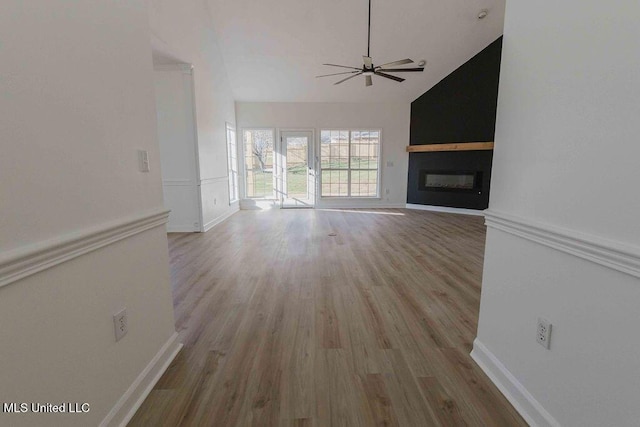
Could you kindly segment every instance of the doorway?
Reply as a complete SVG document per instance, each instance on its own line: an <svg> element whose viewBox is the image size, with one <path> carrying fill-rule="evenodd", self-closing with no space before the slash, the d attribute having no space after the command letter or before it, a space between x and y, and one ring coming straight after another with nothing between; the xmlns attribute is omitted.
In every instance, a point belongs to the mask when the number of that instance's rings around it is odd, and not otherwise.
<svg viewBox="0 0 640 427"><path fill-rule="evenodd" d="M315 204L316 181L315 176L315 160L313 138L313 130L301 130L299 131L281 131L280 136L280 155L281 159L279 182L280 203L282 208L312 208Z"/></svg>

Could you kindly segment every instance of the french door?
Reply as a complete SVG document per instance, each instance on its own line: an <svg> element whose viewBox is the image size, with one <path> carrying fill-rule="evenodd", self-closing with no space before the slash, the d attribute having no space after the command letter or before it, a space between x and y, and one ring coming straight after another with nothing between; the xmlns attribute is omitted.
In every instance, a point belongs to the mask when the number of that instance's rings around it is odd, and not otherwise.
<svg viewBox="0 0 640 427"><path fill-rule="evenodd" d="M313 207L315 203L316 182L315 175L315 158L313 146L313 131L281 131L280 136L280 160L278 189L281 207Z"/></svg>

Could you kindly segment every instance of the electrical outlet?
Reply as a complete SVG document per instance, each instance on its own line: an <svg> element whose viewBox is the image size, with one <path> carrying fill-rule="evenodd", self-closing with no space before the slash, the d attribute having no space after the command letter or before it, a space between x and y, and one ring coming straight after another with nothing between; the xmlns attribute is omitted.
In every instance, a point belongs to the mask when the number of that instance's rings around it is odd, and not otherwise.
<svg viewBox="0 0 640 427"><path fill-rule="evenodd" d="M127 334L128 330L128 320L126 308L113 315L113 319L115 331L115 335L116 341L119 341L123 336Z"/></svg>
<svg viewBox="0 0 640 427"><path fill-rule="evenodd" d="M537 326L537 330L536 341L541 345L547 349L550 349L550 341L552 325L549 321L541 318L538 318Z"/></svg>

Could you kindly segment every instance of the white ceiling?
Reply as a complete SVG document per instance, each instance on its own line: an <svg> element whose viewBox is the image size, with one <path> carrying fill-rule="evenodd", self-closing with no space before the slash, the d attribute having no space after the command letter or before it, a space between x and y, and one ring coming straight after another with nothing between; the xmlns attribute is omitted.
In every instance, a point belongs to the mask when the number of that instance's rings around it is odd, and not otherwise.
<svg viewBox="0 0 640 427"><path fill-rule="evenodd" d="M401 83L375 76L373 87L364 87L364 77L359 76L334 87L340 76L319 78L313 76L342 70L320 64L331 63L360 67L367 48L367 0L206 0L223 56L229 80L236 100L242 101L293 102L411 102L500 36L503 28L505 0L372 0L371 55L375 65L406 58L428 60L424 73L395 73L407 80ZM489 15L483 20L476 19L480 9L489 9Z"/></svg>

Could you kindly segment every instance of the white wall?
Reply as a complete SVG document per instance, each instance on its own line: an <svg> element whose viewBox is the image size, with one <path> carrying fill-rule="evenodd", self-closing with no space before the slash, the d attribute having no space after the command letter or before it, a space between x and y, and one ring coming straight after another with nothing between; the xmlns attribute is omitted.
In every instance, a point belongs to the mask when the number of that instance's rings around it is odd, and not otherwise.
<svg viewBox="0 0 640 427"><path fill-rule="evenodd" d="M568 0L547 5L523 0L510 0L507 6L501 76L485 264L478 337L473 354L534 423L572 426L637 425L640 414L640 380L640 342L637 327L640 321L640 229L638 225L640 169L637 162L640 157L640 101L640 3L621 0L610 2ZM550 351L535 343L536 318L541 316L554 323Z"/></svg>
<svg viewBox="0 0 640 427"><path fill-rule="evenodd" d="M171 211L167 227L169 232L188 232L201 231L200 185L199 181L195 115L193 89L193 78L191 66L186 64L172 64L154 66L154 80L158 125L158 135L165 207Z"/></svg>
<svg viewBox="0 0 640 427"><path fill-rule="evenodd" d="M241 146L243 128L260 127L282 129L315 129L316 145L319 139L319 132L323 129L382 129L381 166L381 197L377 199L326 199L318 198L317 207L382 207L387 206L404 207L406 203L408 155L405 150L409 140L410 103L368 103L256 103L236 102L236 108L238 133ZM241 197L245 178L241 175ZM386 162L392 162L393 166L388 166ZM384 191L389 189L389 195Z"/></svg>
<svg viewBox="0 0 640 427"><path fill-rule="evenodd" d="M19 0L4 0L0 7L0 94L0 147L0 284L0 340L0 394L3 402L89 402L92 410L86 415L16 415L0 413L0 425L97 425L174 333L166 238L162 224L143 230L137 225L111 245L100 232L117 223L127 223L163 209L159 165L147 10L143 1L109 2L89 0L70 5L66 1L26 2ZM112 314L124 306L129 311L130 333L115 343ZM90 242L83 238L73 247L60 244L80 235L90 236L107 245L79 257L77 251L92 250ZM137 149L149 150L151 173L138 172Z"/></svg>
<svg viewBox="0 0 640 427"><path fill-rule="evenodd" d="M194 77L198 149L199 180L204 227L207 229L238 209L238 204L229 205L226 135L226 122L235 124L235 116L234 101L229 84L217 37L212 26L212 12L205 1L170 2L163 0L148 0L155 64L175 61L194 65Z"/></svg>

